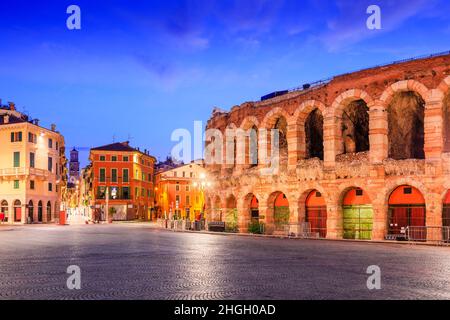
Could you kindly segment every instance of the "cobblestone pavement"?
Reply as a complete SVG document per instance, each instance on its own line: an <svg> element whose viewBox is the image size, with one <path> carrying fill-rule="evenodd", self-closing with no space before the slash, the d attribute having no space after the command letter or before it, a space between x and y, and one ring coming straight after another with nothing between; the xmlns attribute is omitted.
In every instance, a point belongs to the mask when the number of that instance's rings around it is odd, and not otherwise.
<svg viewBox="0 0 450 320"><path fill-rule="evenodd" d="M238 299L450 299L450 248L388 244L276 239L188 233L177 233L136 225L122 225L52 226L29 226L5 228L0 233L0 299ZM382 272L382 291L369 291L366 286L367 277L366 270L369 265L379 265ZM66 286L68 265L78 265L81 269L82 289L70 291Z"/></svg>

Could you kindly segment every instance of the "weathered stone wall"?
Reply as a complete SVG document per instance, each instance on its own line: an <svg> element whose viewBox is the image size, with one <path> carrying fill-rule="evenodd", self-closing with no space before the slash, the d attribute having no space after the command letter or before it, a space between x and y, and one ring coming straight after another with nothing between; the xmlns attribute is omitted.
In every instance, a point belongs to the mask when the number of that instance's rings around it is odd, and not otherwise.
<svg viewBox="0 0 450 320"><path fill-rule="evenodd" d="M374 222L373 239L381 239L386 235L389 195L400 185L410 185L421 191L426 201L426 225L431 226L442 226L442 201L450 185L450 155L444 147L450 139L445 134L450 117L444 108L449 102L450 72L450 54L433 58L411 61L362 71L336 77L323 86L309 90L293 92L270 100L258 102L248 102L232 108L230 112L217 113L209 120L207 128L216 128L222 131L230 127L268 129L274 128L279 118L284 118L287 123L288 166L282 168L274 175L261 175L264 167L261 163L256 167L217 165L208 167L214 183L214 188L208 191L208 202L213 206L206 209L212 219L217 219L219 213L227 208L226 200L231 194L236 198L239 225L244 232L248 219L248 199L254 194L258 199L261 219L269 226L273 223L273 196L282 191L289 201L290 221L296 223L304 221L305 199L312 190L319 190L325 198L328 213L327 226L327 238L342 238L342 201L347 191L355 187L363 189L370 197L374 212ZM344 114L352 104L362 105L363 101L369 110L369 135L370 151L359 153L346 152L346 143L342 128L347 120ZM313 110L319 110L323 117L323 135L324 159L315 158L309 159L305 120ZM401 144L395 141L400 133L410 138L405 146L401 146L404 160L389 159L390 152ZM423 106L423 117L411 117L421 111L412 107L414 100ZM258 144L259 149L270 147L267 142L260 140ZM390 124L389 118L397 112L398 121ZM413 142L424 139L423 148ZM423 125L415 120L408 123L407 119L423 119ZM399 128L404 131L393 132ZM358 125L364 127L364 121ZM424 157L419 154L422 149Z"/></svg>

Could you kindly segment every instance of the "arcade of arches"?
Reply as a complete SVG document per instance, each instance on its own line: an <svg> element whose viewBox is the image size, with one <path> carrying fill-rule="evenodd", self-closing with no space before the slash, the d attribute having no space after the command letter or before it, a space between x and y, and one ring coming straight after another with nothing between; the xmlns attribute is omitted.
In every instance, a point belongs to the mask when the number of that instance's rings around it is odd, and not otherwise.
<svg viewBox="0 0 450 320"><path fill-rule="evenodd" d="M391 236L404 235L406 227L450 227L450 77L448 73L450 58L448 54L403 62L336 77L325 84L288 93L269 100L249 102L234 107L228 112L215 112L208 121L207 129L217 129L223 132L230 127L247 130L253 128L257 135L257 163L229 170L227 165L206 165L215 186L207 194L211 219L224 221L233 219L235 230L246 233L251 222L264 224L266 233L308 233L314 237L371 240L381 240ZM276 170L268 170L274 145L269 136L262 134L262 130L278 129L279 135L278 145L281 166ZM252 153L247 142L244 158L249 159ZM416 237L429 239L430 235L421 231Z"/></svg>
<svg viewBox="0 0 450 320"><path fill-rule="evenodd" d="M0 199L0 222L17 223L40 223L51 222L54 220L55 214L53 214L59 210L59 205L55 202L53 206L51 201L45 202L41 200L37 201L29 200L26 205L20 200L15 200L11 202L4 200Z"/></svg>

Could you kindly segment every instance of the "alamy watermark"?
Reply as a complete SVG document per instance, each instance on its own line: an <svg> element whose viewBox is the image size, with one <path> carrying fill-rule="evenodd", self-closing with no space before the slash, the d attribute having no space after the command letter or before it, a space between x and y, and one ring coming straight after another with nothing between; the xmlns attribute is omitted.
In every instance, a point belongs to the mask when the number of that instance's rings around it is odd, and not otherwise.
<svg viewBox="0 0 450 320"><path fill-rule="evenodd" d="M68 5L66 12L69 16L66 21L66 25L69 30L80 30L81 28L81 10L79 6L77 5L70 5L69 7Z"/></svg>
<svg viewBox="0 0 450 320"><path fill-rule="evenodd" d="M254 129L228 128L223 132L218 129L208 129L203 131L202 121L194 121L194 127L193 134L187 129L180 128L173 131L171 137L171 141L178 143L172 148L171 154L172 158L188 163L193 159L203 159L206 165L226 165L232 167L238 165L246 165L251 166L262 165L261 174L273 174L279 168L284 156L287 159L287 153L280 152L280 145L287 145L287 142L279 129Z"/></svg>
<svg viewBox="0 0 450 320"><path fill-rule="evenodd" d="M66 273L70 275L66 281L66 285L69 290L80 290L81 288L81 270L79 266L75 265L70 265L67 269Z"/></svg>

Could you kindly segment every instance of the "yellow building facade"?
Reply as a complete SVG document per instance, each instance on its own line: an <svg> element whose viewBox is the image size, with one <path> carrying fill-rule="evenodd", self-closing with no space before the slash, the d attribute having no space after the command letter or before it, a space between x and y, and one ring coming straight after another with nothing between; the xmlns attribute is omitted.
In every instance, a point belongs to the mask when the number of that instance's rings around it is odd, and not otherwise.
<svg viewBox="0 0 450 320"><path fill-rule="evenodd" d="M173 169L158 172L156 175L156 192L157 210L158 218L169 219L188 219L191 221L199 220L204 217L204 212L205 198L204 191L212 184L208 180L203 165L199 164L193 162Z"/></svg>
<svg viewBox="0 0 450 320"><path fill-rule="evenodd" d="M6 106L0 106L0 223L25 223L54 222L59 215L61 194L65 185L66 162L64 137L56 131L54 124L50 130L40 126L37 120L31 121L29 117L17 111L13 103Z"/></svg>

